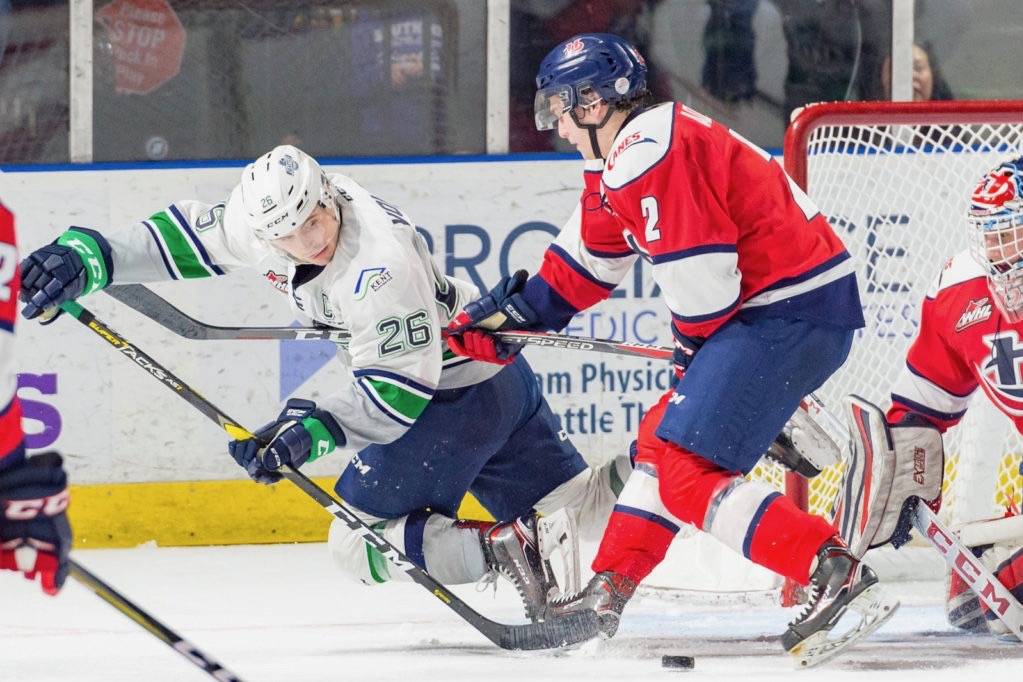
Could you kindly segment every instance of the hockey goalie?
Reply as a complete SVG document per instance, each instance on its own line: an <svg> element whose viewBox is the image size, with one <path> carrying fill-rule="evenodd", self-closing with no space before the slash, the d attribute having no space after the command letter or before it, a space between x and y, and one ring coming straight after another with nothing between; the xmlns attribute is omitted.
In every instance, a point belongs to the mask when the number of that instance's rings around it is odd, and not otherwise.
<svg viewBox="0 0 1023 682"><path fill-rule="evenodd" d="M860 556L868 549L890 543L898 548L907 541L915 500L923 500L936 510L940 506L944 459L942 434L961 420L978 386L1023 434L1023 173L1023 156L1002 163L984 175L973 191L966 221L970 247L949 259L923 301L919 331L908 352L904 368L891 391L892 404L886 414L863 399L851 395L849 417L858 470L851 471L837 518L854 554ZM970 524L960 530L960 538L1019 600L1023 600L1023 518L1017 505L1009 505L1003 517ZM949 579L947 610L950 623L966 630L989 633L1014 641L1019 640L996 616L985 608L961 578L953 572Z"/></svg>

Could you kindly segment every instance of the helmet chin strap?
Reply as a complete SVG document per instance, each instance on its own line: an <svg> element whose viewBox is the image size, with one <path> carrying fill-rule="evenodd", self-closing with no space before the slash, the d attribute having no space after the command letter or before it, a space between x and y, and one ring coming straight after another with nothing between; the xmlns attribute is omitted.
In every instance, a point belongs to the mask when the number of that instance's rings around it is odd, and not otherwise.
<svg viewBox="0 0 1023 682"><path fill-rule="evenodd" d="M611 116L615 111L613 107L609 105L606 113L601 121L597 124L585 124L580 121L574 109L569 114L577 126L587 131L590 143L595 157L602 160L605 158L600 148L597 136L597 131L605 126Z"/></svg>

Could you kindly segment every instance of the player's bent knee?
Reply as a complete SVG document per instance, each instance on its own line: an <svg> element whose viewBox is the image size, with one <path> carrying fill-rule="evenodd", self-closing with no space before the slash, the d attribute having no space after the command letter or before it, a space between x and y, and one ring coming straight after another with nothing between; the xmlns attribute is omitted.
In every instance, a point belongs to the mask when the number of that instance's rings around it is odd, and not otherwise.
<svg viewBox="0 0 1023 682"><path fill-rule="evenodd" d="M328 549L334 564L345 577L366 585L377 585L394 579L394 574L399 573L381 553L368 545L362 537L339 519L335 519L331 524L328 535ZM386 522L378 522L375 526L381 526ZM383 529L374 527L378 532Z"/></svg>

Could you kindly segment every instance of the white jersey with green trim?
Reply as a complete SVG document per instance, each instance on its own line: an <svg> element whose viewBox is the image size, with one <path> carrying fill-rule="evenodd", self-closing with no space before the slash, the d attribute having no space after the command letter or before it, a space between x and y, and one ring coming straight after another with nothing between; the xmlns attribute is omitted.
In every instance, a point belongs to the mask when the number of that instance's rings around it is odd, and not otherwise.
<svg viewBox="0 0 1023 682"><path fill-rule="evenodd" d="M456 356L448 349L439 332L467 302L480 296L475 285L443 275L434 263L422 236L406 213L375 196L346 176L336 174L329 176L336 189L341 216L341 230L336 253L327 266L296 264L255 236L246 226L238 186L226 203L212 205L196 201L179 201L133 227L104 234L112 246L113 284L211 277L245 267L259 269L274 286L288 294L293 311L322 324L350 332L350 340L338 352L351 377L341 389L317 402L333 413L346 432L348 448L360 449L372 443L391 443L415 423L437 390L464 387L484 381L498 372L501 367Z"/></svg>

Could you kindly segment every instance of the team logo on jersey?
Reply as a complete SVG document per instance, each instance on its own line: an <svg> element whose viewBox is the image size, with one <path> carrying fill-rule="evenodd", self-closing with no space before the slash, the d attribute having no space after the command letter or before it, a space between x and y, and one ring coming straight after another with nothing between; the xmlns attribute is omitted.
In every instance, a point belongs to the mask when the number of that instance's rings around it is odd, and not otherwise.
<svg viewBox="0 0 1023 682"><path fill-rule="evenodd" d="M1023 345L1016 330L983 336L983 341L990 350L988 357L979 364L976 368L982 386L993 402L1002 410L1011 416L1023 416L1023 380L1020 367L1023 360Z"/></svg>
<svg viewBox="0 0 1023 682"><path fill-rule="evenodd" d="M279 164L283 167L288 175L294 175L298 168L298 162L290 155L284 154L279 161Z"/></svg>
<svg viewBox="0 0 1023 682"><path fill-rule="evenodd" d="M198 217L195 224L195 228L197 232L202 232L218 224L222 223L225 205L222 203L214 206Z"/></svg>
<svg viewBox="0 0 1023 682"><path fill-rule="evenodd" d="M992 306L988 297L970 301L955 325L955 331L959 332L972 325L981 322L990 318L992 313Z"/></svg>
<svg viewBox="0 0 1023 682"><path fill-rule="evenodd" d="M563 50L564 57L569 57L582 51L584 48L583 42L578 38L566 44Z"/></svg>
<svg viewBox="0 0 1023 682"><path fill-rule="evenodd" d="M272 270L269 270L263 275L275 288L283 293L287 294L289 290L288 285L288 276L285 274L281 274L277 273Z"/></svg>
<svg viewBox="0 0 1023 682"><path fill-rule="evenodd" d="M636 132L629 135L618 144L608 157L607 164L607 170L612 171L617 160L625 150L634 145L648 142L653 143L657 142L653 138L647 137L642 137L642 133Z"/></svg>
<svg viewBox="0 0 1023 682"><path fill-rule="evenodd" d="M384 267L375 267L373 268L364 268L359 274L357 278L354 290L355 300L358 301L364 299L369 292L378 290L392 280L392 274Z"/></svg>

